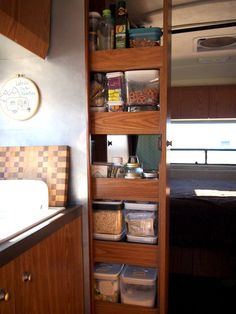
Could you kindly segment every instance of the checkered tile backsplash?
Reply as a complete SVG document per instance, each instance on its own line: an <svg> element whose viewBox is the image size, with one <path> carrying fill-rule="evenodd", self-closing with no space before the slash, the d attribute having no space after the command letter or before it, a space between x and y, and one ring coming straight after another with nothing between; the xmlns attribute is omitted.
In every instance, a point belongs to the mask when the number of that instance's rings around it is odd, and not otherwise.
<svg viewBox="0 0 236 314"><path fill-rule="evenodd" d="M49 206L53 207L66 206L67 197L69 166L69 146L27 146L25 147L0 147L0 180L7 179L37 179L45 181L47 183L49 190Z"/></svg>

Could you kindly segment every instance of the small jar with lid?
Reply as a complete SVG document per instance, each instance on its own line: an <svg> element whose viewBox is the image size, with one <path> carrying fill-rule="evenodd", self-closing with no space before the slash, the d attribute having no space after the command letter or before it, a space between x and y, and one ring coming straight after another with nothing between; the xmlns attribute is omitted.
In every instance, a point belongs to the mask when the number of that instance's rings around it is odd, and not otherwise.
<svg viewBox="0 0 236 314"><path fill-rule="evenodd" d="M98 26L102 18L100 14L97 12L89 12L89 45L90 51L96 50L98 49L97 44L97 32Z"/></svg>
<svg viewBox="0 0 236 314"><path fill-rule="evenodd" d="M125 178L128 179L135 179L142 178L143 176L143 170L137 156L130 156L128 162L125 166Z"/></svg>

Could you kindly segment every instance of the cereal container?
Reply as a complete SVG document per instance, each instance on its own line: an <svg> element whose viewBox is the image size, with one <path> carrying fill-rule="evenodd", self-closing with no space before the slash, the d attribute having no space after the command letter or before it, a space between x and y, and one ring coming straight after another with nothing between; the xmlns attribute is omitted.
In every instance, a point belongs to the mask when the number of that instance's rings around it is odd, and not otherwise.
<svg viewBox="0 0 236 314"><path fill-rule="evenodd" d="M100 263L96 263L94 267L94 296L95 300L99 300L111 302L116 302L116 304L119 300L120 291L119 286L119 277L120 273L123 268L124 264L114 264Z"/></svg>
<svg viewBox="0 0 236 314"><path fill-rule="evenodd" d="M123 203L120 201L93 201L93 218L94 238L98 239L107 240L111 240L118 241L123 238L124 234L124 224L123 207Z"/></svg>
<svg viewBox="0 0 236 314"><path fill-rule="evenodd" d="M137 242L153 244L157 242L157 203L135 202L125 202L125 220L127 232L127 240L130 242Z"/></svg>
<svg viewBox="0 0 236 314"><path fill-rule="evenodd" d="M149 307L153 307L155 306L157 279L157 269L144 267L126 265L121 273L120 278L121 303Z"/></svg>
<svg viewBox="0 0 236 314"><path fill-rule="evenodd" d="M136 70L134 71L126 71L125 74L126 85L127 101L127 106L157 106L159 102L159 70Z"/></svg>

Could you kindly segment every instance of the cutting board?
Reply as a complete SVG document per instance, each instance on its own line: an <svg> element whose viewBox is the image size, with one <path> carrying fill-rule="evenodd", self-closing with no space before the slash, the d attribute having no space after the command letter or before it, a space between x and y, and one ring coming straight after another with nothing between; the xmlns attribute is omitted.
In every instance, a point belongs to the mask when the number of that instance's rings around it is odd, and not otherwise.
<svg viewBox="0 0 236 314"><path fill-rule="evenodd" d="M0 179L22 179L41 180L47 183L49 195L49 207L64 207L66 206L68 190L69 162L69 146L31 146L9 147L0 147Z"/></svg>

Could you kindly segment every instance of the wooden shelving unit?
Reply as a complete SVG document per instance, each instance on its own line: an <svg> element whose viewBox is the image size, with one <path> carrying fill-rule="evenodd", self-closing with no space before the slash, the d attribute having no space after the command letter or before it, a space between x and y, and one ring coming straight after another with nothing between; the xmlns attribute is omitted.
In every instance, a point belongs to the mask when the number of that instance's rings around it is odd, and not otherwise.
<svg viewBox="0 0 236 314"><path fill-rule="evenodd" d="M169 25L171 0L156 0L163 3L163 40L162 46L154 47L120 49L116 50L96 51L89 54L88 61L88 72L107 72L148 69L160 69L160 111L124 112L90 112L88 103L89 121L89 135L139 135L144 134L159 135L161 139L160 143L161 159L159 166L159 179L155 180L138 179L132 180L121 178L94 178L90 176L89 185L90 199L89 197L90 209L89 214L90 226L91 297L93 300L93 266L95 262L102 262L119 263L158 268L157 304L155 308L149 308L138 306L131 306L118 303L98 302L92 301L92 314L167 314L168 286L168 258L169 254L168 241L168 192L166 154L166 135L168 110L167 109L169 58L170 54L169 47ZM93 240L92 199L149 201L158 202L159 206L158 215L158 244L148 244ZM97 10L99 6L96 1L90 0L93 6L89 9ZM92 171L89 164L89 173Z"/></svg>

